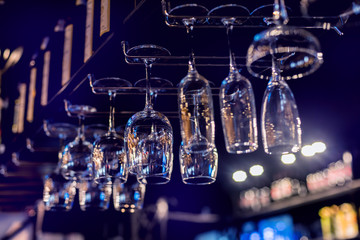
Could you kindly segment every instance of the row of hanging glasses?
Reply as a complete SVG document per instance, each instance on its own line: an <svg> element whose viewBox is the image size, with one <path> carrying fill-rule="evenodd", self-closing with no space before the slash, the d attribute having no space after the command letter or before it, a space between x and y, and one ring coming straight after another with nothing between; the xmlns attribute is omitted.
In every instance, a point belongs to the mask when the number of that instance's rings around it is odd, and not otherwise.
<svg viewBox="0 0 360 240"><path fill-rule="evenodd" d="M60 149L58 155L58 164L54 171L50 174L45 176L44 183L43 201L47 211L68 211L72 209L76 194L78 195L80 209L84 211L99 210L104 210L109 209L112 197L114 209L123 212L128 212L132 213L139 209L142 209L145 193L145 185L137 182L136 178L127 178L124 180L121 176L121 152L123 152L123 139L120 134L118 136L121 146L114 144L108 145L110 149L106 154L109 161L110 159L112 150L115 157L112 164L113 170L116 174L112 181L99 178L98 182L94 181L94 165L91 156L93 153L93 148L89 141L94 142L94 146L105 139L111 134L116 136L117 135L110 126L110 131L104 129L104 125L99 124L84 126L84 118L87 114L96 112L94 108L84 105L70 105L66 101L66 108L68 113L77 115L80 123L78 127L67 123L52 123L44 122L44 129L47 136L60 139ZM72 141L65 145L65 141L69 139L74 139Z"/></svg>
<svg viewBox="0 0 360 240"><path fill-rule="evenodd" d="M65 100L65 107L69 116L78 116L79 122L78 132L75 140L63 147L59 154L59 165L54 173L65 178L68 182L63 186L66 194L57 193L63 196L63 205L73 199L74 186L79 188L80 206L85 206L92 199L91 189L96 189L102 193L98 197L106 204L113 189L114 205L124 198L119 195L119 184L126 184L129 178L135 175L138 183L136 189L144 189L146 184L164 184L170 181L173 167L173 129L167 117L154 109L153 102L158 92L172 86L168 80L151 76L151 66L162 58L171 57L170 52L161 46L146 44L129 48L125 47L125 58L128 63L142 63L145 67L145 78L136 82L135 86L146 90L145 105L143 110L133 115L127 122L123 137L116 132L114 124L114 100L117 93L131 88L131 83L123 79L115 78L96 79L89 74L90 85L94 94L108 94L110 99L110 110L108 130L98 135L93 143L86 140L84 134L84 117L97 110L87 105L72 105ZM215 143L215 128L213 104L210 82L197 72L193 44L193 34L194 26L213 21L220 21L226 29L228 44L230 64L229 74L221 83L219 95L222 126L226 148L229 153L240 154L254 152L258 147L258 133L254 94L250 81L239 73L231 45L231 33L234 25L241 25L247 20L231 16L243 16L249 12L244 6L232 4L219 6L209 11L204 7L196 4L185 4L173 8L168 12L173 16L183 16L171 20L173 24L177 21L185 26L189 42L188 72L178 85L178 103L181 137L182 142L179 148L180 169L183 182L187 184L210 184L216 180L218 165L218 155ZM288 23L287 10L283 0L275 0L275 4L271 5L273 17L264 19L269 24L274 26L256 35L248 50L246 64L249 73L261 79L270 79L264 94L261 112L261 126L262 140L265 152L269 154L282 154L299 151L301 144L301 130L299 114L293 94L285 80L300 78L314 72L323 62L319 43L315 37L305 30L285 25ZM57 127L55 135L63 142L67 126ZM137 197L131 197L139 202L143 201L144 192L136 191ZM196 16L210 16L207 20ZM127 204L127 206L140 206L141 204ZM47 199L51 199L47 193Z"/></svg>

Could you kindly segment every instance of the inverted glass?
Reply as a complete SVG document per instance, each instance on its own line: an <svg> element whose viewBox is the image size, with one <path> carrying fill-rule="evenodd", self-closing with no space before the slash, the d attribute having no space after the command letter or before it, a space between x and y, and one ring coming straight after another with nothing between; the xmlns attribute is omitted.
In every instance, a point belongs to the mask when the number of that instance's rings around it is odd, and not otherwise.
<svg viewBox="0 0 360 240"><path fill-rule="evenodd" d="M201 152L193 153L187 152L181 143L179 150L180 169L181 171L182 180L185 184L198 185L205 185L210 184L216 181L218 165L218 153L216 148L214 148L210 151L202 153Z"/></svg>
<svg viewBox="0 0 360 240"><path fill-rule="evenodd" d="M256 114L255 99L252 86L249 80L240 74L237 68L234 55L232 51L230 38L234 24L240 24L234 16L249 15L249 11L244 6L233 4L229 4L216 7L209 12L209 16L228 16L221 18L222 24L226 27L226 31L228 40L229 57L230 61L230 67L228 76L223 80L221 84L219 97L220 103L222 126L225 141L225 145L228 152L239 154L252 152L256 150L258 146L257 133L257 121Z"/></svg>
<svg viewBox="0 0 360 240"><path fill-rule="evenodd" d="M81 180L91 180L93 177L93 167L91 159L92 149L92 144L85 140L84 131L84 123L85 115L87 114L96 112L96 108L86 105L71 105L71 103L65 100L65 106L66 110L70 116L74 115L78 117L79 121L78 134L74 141L67 144L64 149L62 154L60 171L63 175L65 179L78 181Z"/></svg>
<svg viewBox="0 0 360 240"><path fill-rule="evenodd" d="M152 90L150 72L152 64L157 61L156 56L167 56L171 54L165 48L154 45L148 44L133 47L127 51L127 54L133 56L139 56L138 61L144 62L146 73L146 101L144 110L135 114L129 119L125 128L125 144L126 152L129 163L129 171L137 176L137 180L141 183L146 184L164 184L170 181L173 164L173 131L169 120L165 115L153 109L153 98L156 92ZM154 56L152 57L145 57L147 56Z"/></svg>
<svg viewBox="0 0 360 240"><path fill-rule="evenodd" d="M131 83L126 80L118 78L106 78L96 79L92 76L90 76L90 84L94 93L108 93L110 100L109 123L108 131L103 135L94 141L93 148L92 157L94 173L94 178L95 182L105 184L118 179L122 182L126 182L128 174L127 165L128 165L125 151L124 138L117 133L114 126L114 118L115 108L114 103L117 92L123 91L123 88L132 86Z"/></svg>

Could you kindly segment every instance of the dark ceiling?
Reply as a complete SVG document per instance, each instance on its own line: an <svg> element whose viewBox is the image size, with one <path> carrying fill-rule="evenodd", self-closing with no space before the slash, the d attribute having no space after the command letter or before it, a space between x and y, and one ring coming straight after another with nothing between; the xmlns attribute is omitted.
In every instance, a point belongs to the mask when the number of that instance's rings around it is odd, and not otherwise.
<svg viewBox="0 0 360 240"><path fill-rule="evenodd" d="M307 174L325 168L328 164L341 158L343 152L347 150L352 152L356 167L359 155L360 96L358 92L360 70L359 65L360 43L359 19L353 16L342 29L344 35L340 36L334 31L318 30L310 31L319 38L324 54L324 63L317 72L302 79L288 81L296 99L301 118L304 144L310 144L315 141L324 141L327 146L327 151L321 155L309 159L297 154L297 162L289 167L282 164L279 156L270 156L265 154L259 137L260 146L256 152L244 155L233 155L226 152L220 123L217 91L214 87L214 97L216 121L216 143L219 153L219 169L217 182L208 186L188 186L182 183L177 154L180 141L176 95L159 95L155 107L159 111L169 112L169 116L174 129L174 150L175 154L173 175L170 183L162 186L148 186L145 205L153 203L160 197L164 196L169 199L176 199L177 204L173 207L178 211L199 212L205 207L209 207L214 213L229 214L235 209L240 191L253 187L271 186L271 182L282 177L289 177L304 180ZM54 97L47 108L37 110L35 123L26 125L25 133L17 135L11 133L14 102L18 95L16 84L29 81L29 64L31 57L39 48L42 38L50 34L58 18L65 17L72 1L11 0L0 6L0 50L24 46L24 54L20 62L3 76L2 97L10 100L9 108L3 111L3 140L7 147L6 152L0 156L1 162L8 166L8 174L0 180L0 210L19 210L33 203L42 197L42 176L52 170L57 162L56 151L58 144L57 140L46 137L41 127L42 120L47 119L53 122L70 122L76 124L76 119L68 118L63 107L63 99L68 99L74 103L94 105L103 113L87 120L86 123L107 123L108 100L106 96L96 96L91 92L88 80L82 81L88 73L94 73L96 77L118 76L127 79L133 83L145 75L143 66L126 64L120 44L121 40L127 40L131 46L146 43L158 44L168 48L173 56L187 56L187 46L184 28L171 28L166 25L162 14L160 0L142 1L138 10L125 22L119 21L119 31L88 65L75 74L68 88ZM219 55L226 56L227 52L225 29L196 29L195 34L195 54L207 56ZM255 33L260 32L264 28L235 28L233 37L234 53L244 57ZM351 1L337 1L331 2L319 0L309 6L309 14L326 15L339 14L351 6ZM154 64L153 75L164 77L172 81L175 86L186 73L186 66L161 66ZM117 111L126 111L135 112L141 110L144 104L144 95L125 95L117 97ZM264 165L265 173L259 177L249 177L245 183L235 183L231 178L232 173L240 168L246 171L254 164ZM227 74L228 67L199 66L198 71L218 87ZM253 84L259 121L262 98L267 82L250 76L244 67L241 72L248 77ZM252 10L261 5L273 1L245 1L237 1ZM131 114L116 114L116 125L124 125ZM288 1L293 14L299 14L299 1ZM134 1L123 1L125 6L123 12L129 14L134 6ZM11 161L12 152L18 152L20 161L18 167ZM33 140L35 152L30 152L26 147L26 138ZM210 9L223 1L202 1ZM244 64L243 58L239 58L239 65ZM177 1L171 2L173 6L178 5ZM118 19L125 19L125 15Z"/></svg>

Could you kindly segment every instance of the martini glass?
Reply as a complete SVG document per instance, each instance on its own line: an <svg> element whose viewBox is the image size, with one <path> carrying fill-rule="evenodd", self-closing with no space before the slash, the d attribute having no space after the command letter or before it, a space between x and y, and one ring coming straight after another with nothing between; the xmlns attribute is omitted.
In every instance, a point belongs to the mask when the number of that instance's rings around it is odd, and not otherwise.
<svg viewBox="0 0 360 240"><path fill-rule="evenodd" d="M249 11L241 5L230 4L216 7L209 12L209 16L229 16L220 19L226 28L227 33L230 64L229 74L223 81L220 88L220 94L219 98L220 102L222 126L225 140L226 148L229 153L234 153L239 154L252 152L256 150L258 146L257 133L257 124L255 103L255 99L252 86L249 80L240 74L236 66L235 59L231 46L231 35L234 24L242 24L236 22L236 18L231 15L239 16L247 14L249 16Z"/></svg>
<svg viewBox="0 0 360 240"><path fill-rule="evenodd" d="M144 110L133 115L128 121L125 130L125 142L126 152L129 163L129 171L135 174L139 182L145 184L164 184L170 181L173 163L173 134L172 127L167 117L161 113L153 110L153 100L154 92L151 87L151 80L150 72L152 64L158 60L157 56L167 56L171 54L164 48L156 45L148 44L133 47L128 50L126 54L139 57L131 60L141 62L145 65L146 79L146 100Z"/></svg>
<svg viewBox="0 0 360 240"><path fill-rule="evenodd" d="M287 80L301 78L314 72L320 67L323 62L323 55L320 49L319 41L309 32L303 29L286 25L289 21L284 0L275 0L273 7L273 19L266 18L269 24L274 24L276 25L254 36L254 39L248 50L247 57L247 68L250 74L261 79L269 79L272 75L272 58L278 59L282 59L279 66L281 73L281 77ZM265 8L258 8L258 11L263 11ZM251 15L257 15L256 10Z"/></svg>
<svg viewBox="0 0 360 240"><path fill-rule="evenodd" d="M96 108L86 105L72 105L69 101L65 100L65 108L69 116L77 116L79 123L78 130L78 134L74 141L67 144L64 149L62 154L60 170L65 179L78 181L81 180L91 180L93 176L92 163L91 159L92 149L92 144L85 140L84 129L84 120L86 115L92 113L96 112Z"/></svg>
<svg viewBox="0 0 360 240"><path fill-rule="evenodd" d="M188 64L188 73L180 82L178 89L178 97L180 121L181 133L184 149L190 153L202 153L206 154L211 151L215 146L215 127L211 89L208 80L199 74L195 67L195 60L193 48L193 31L194 25L200 20L195 17L198 16L207 16L208 11L205 7L195 4L184 4L176 7L170 10L169 14L180 16L192 16L190 17L183 17L182 22L186 28L189 41L189 46L190 54Z"/></svg>
<svg viewBox="0 0 360 240"><path fill-rule="evenodd" d="M120 179L122 182L126 182L128 173L127 168L127 160L124 145L124 141L123 137L117 134L115 130L114 118L115 108L114 104L116 95L117 92L124 91L124 88L132 87L131 83L126 80L118 78L109 78L95 79L90 74L89 78L93 93L104 93L109 95L110 101L109 126L107 133L98 138L94 143L93 146L92 158L94 166L94 178L95 182L107 184L112 182L116 178Z"/></svg>

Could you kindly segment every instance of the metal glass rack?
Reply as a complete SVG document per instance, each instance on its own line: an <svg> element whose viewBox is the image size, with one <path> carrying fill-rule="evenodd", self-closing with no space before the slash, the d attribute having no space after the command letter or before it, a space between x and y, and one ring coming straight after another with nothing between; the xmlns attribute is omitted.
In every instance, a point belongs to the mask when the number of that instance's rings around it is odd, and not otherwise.
<svg viewBox="0 0 360 240"><path fill-rule="evenodd" d="M346 24L348 20L351 15L356 15L360 13L360 5L354 2L351 8L345 12L339 15L335 16L289 16L290 21L292 26L295 26L301 28L313 29L334 30L340 35L344 35L343 34L340 29L342 26ZM268 20L269 16L251 16L253 15L245 16L196 16L196 19L200 19L203 21L196 21L194 28L224 28L220 20L225 17L230 17L234 18L240 21L235 21L234 27L249 28L265 28L269 27L269 24L256 24L267 18ZM190 18L194 16L182 16L174 15L170 14L171 10L170 3L165 0L162 0L162 10L165 20L166 24L170 27L185 28L184 24L182 23L182 19L186 18ZM236 24L236 22L240 22L242 24Z"/></svg>

